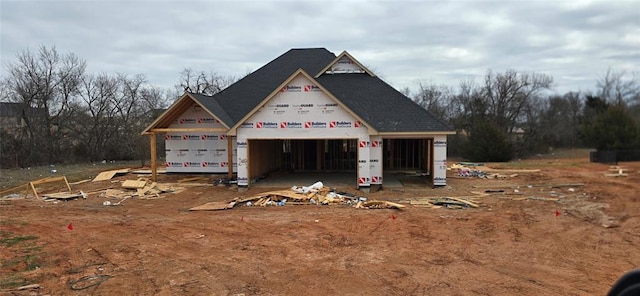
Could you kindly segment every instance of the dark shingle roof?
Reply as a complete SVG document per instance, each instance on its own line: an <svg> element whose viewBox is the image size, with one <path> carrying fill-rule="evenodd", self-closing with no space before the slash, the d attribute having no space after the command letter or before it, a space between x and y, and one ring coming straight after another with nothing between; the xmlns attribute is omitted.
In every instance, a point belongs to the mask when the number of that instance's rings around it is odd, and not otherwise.
<svg viewBox="0 0 640 296"><path fill-rule="evenodd" d="M330 74L319 76L316 80L348 107L379 132L419 132L452 131L453 129L447 124L377 77L373 77L367 74L348 73L350 74Z"/></svg>
<svg viewBox="0 0 640 296"><path fill-rule="evenodd" d="M233 126L288 78L297 70L301 68L312 76L316 74L337 57L325 48L313 48L311 49L292 49L213 96L213 97L226 112L230 119L229 126Z"/></svg>
<svg viewBox="0 0 640 296"><path fill-rule="evenodd" d="M453 131L451 127L377 77L373 77L365 73L347 73L343 74L326 74L318 77L317 81L354 112L379 132L428 132ZM336 59L335 55L324 48L313 48L309 49L292 49L213 96L190 94L202 105L207 108L229 127L234 126L246 115L296 71L301 68L310 75L314 76Z"/></svg>
<svg viewBox="0 0 640 296"><path fill-rule="evenodd" d="M231 118L218 102L218 101L210 96L199 94L193 93L189 93L193 99L199 102L202 106L206 108L212 113L220 120L229 127L233 126L235 122Z"/></svg>

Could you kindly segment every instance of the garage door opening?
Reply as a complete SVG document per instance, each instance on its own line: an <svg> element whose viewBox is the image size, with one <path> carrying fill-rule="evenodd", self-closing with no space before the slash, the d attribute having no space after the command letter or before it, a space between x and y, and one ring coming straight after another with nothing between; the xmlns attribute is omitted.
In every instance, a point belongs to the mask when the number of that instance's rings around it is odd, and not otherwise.
<svg viewBox="0 0 640 296"><path fill-rule="evenodd" d="M303 185L320 180L336 185L356 185L357 158L358 148L356 139L324 139L320 140L306 139L287 139L283 140L249 140L249 157L248 162L250 181L261 180L263 176L267 178L260 184L267 183L282 186L294 184Z"/></svg>
<svg viewBox="0 0 640 296"><path fill-rule="evenodd" d="M306 171L325 172L345 172L350 171L355 172L357 164L357 140L353 139L329 139L325 140L282 140L283 144L284 168L290 171L302 172Z"/></svg>

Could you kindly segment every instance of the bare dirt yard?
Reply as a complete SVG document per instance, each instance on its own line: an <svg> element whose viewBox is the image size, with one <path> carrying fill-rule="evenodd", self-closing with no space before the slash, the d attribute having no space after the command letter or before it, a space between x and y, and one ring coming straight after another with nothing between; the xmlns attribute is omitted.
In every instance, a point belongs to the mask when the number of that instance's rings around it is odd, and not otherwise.
<svg viewBox="0 0 640 296"><path fill-rule="evenodd" d="M88 193L88 197L64 201L46 201L32 197L0 198L0 294L5 295L604 295L622 273L640 266L640 163L620 163L627 176L605 178L609 165L591 163L584 157L566 159L544 158L504 164L485 164L491 168L540 170L502 179L484 179L473 177L457 177L455 171L449 171L448 187L438 189L410 187L387 189L373 193L359 193L353 188L336 188L372 199L392 201L407 205L404 209L360 209L345 205L236 206L232 209L216 211L187 211L193 207L212 201L227 201L281 188L252 188L243 192L205 182L203 186L190 186L178 194L165 193L154 199L129 198L117 206L104 206L104 202L118 203L119 199L104 197L104 189L119 187L122 181L139 178L133 174L117 176L110 180L72 185L72 189ZM436 208L412 206L411 201L444 196L473 197L479 208ZM175 182L185 175L159 175L159 182Z"/></svg>

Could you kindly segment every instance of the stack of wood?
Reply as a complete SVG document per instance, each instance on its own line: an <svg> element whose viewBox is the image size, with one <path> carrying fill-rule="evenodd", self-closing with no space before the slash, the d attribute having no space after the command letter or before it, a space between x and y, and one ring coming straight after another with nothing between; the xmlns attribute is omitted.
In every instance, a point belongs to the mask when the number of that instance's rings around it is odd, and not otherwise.
<svg viewBox="0 0 640 296"><path fill-rule="evenodd" d="M183 187L173 186L170 184L159 184L156 182L152 182L146 178L139 178L136 180L125 180L121 186L124 189L106 189L104 193L104 197L117 198L125 198L136 197L142 199L151 199L160 198L161 194L170 192L177 193L186 189Z"/></svg>

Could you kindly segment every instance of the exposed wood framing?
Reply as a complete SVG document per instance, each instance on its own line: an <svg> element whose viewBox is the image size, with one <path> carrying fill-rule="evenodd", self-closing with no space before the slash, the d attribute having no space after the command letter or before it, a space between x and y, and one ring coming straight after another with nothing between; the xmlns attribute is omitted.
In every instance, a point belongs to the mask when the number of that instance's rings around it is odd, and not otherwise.
<svg viewBox="0 0 640 296"><path fill-rule="evenodd" d="M225 128L155 128L150 130L153 133L162 133L181 132L225 132L228 130Z"/></svg>
<svg viewBox="0 0 640 296"><path fill-rule="evenodd" d="M434 149L433 145L434 141L433 139L428 139L427 142L427 152L426 150L427 156L427 167L429 170L431 183L433 184L434 178L434 166L433 157Z"/></svg>
<svg viewBox="0 0 640 296"><path fill-rule="evenodd" d="M35 188L35 185L60 181L64 181L64 182L67 187L69 192L71 192L71 188L66 178L66 176L61 176L63 177L58 177L46 178L30 182L29 184L36 198L40 198L39 197Z"/></svg>
<svg viewBox="0 0 640 296"><path fill-rule="evenodd" d="M278 139L262 140L249 140L253 148L248 153L248 158L253 160L248 174L255 177L258 177L279 169L282 167L283 152L282 151L282 141Z"/></svg>
<svg viewBox="0 0 640 296"><path fill-rule="evenodd" d="M156 134L155 132L151 132L150 139L150 148L151 164L151 168L152 174L151 178L153 182L157 182L157 174L156 149Z"/></svg>

